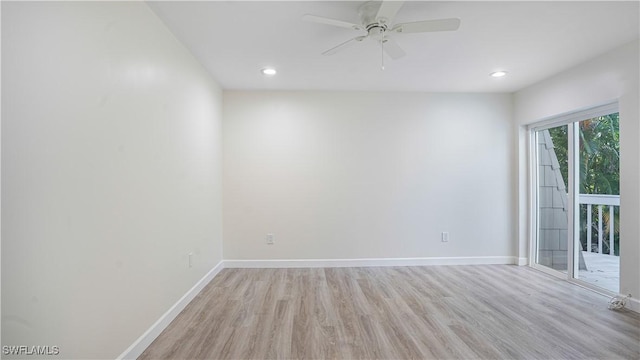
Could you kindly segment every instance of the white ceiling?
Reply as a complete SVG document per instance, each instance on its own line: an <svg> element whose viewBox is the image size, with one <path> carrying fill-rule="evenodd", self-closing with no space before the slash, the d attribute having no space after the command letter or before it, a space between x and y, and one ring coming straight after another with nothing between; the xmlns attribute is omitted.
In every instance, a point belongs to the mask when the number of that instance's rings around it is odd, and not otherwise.
<svg viewBox="0 0 640 360"><path fill-rule="evenodd" d="M385 59L385 70L381 71L381 50L374 41L364 41L331 56L324 56L320 53L361 33L352 30L302 21L301 16L308 13L358 23L357 9L362 2L340 1L227 1L193 2L178 1L174 2L149 2L150 6L225 89L251 89L298 90L302 89L463 92L513 92L639 38L639 2L575 2L453 2L407 1L397 14L395 23L455 17L462 19L459 31L415 34L402 34L394 38L408 55L398 60ZM259 69L272 65L279 71L275 77L264 77ZM487 74L498 69L508 70L509 74L503 78L492 78Z"/></svg>

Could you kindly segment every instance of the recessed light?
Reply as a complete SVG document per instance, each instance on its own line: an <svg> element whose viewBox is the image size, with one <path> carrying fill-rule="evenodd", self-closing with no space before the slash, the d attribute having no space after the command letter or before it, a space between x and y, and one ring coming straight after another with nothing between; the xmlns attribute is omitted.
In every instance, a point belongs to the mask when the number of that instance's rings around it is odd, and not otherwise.
<svg viewBox="0 0 640 360"><path fill-rule="evenodd" d="M276 74L278 72L275 69L271 68L263 68L261 71L263 75L272 76Z"/></svg>
<svg viewBox="0 0 640 360"><path fill-rule="evenodd" d="M508 73L505 71L495 71L490 74L490 76L498 78L496 77L502 77L506 75Z"/></svg>

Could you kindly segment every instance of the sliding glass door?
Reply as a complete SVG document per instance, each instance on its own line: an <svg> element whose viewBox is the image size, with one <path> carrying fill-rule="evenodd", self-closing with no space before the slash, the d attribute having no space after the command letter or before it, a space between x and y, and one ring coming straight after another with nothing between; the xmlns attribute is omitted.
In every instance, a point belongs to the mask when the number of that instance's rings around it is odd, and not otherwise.
<svg viewBox="0 0 640 360"><path fill-rule="evenodd" d="M532 264L541 269L582 283L587 286L600 288L615 293L619 292L619 255L623 247L619 232L619 208L620 204L619 181L619 117L616 104L562 117L545 125L532 128L532 158L534 218L534 231L532 251Z"/></svg>

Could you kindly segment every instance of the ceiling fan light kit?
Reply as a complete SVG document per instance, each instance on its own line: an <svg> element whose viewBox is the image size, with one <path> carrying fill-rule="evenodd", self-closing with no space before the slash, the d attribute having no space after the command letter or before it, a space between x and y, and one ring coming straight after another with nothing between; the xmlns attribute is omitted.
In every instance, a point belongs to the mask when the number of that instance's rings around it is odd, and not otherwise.
<svg viewBox="0 0 640 360"><path fill-rule="evenodd" d="M383 55L382 62L382 69L384 69L384 52L394 60L404 57L406 54L393 38L399 34L447 31L456 31L460 25L460 19L454 18L445 19L427 20L413 22L394 24L395 17L405 1L388 1L368 1L360 6L358 12L361 24L356 24L345 21L308 14L301 18L306 21L350 29L357 31L366 31L366 34L357 36L323 52L322 55L332 55L366 39L371 39L380 44Z"/></svg>

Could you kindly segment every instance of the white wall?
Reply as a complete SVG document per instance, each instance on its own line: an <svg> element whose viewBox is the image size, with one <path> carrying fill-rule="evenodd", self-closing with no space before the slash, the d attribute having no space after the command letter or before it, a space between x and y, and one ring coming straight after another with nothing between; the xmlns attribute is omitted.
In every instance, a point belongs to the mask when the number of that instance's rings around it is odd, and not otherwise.
<svg viewBox="0 0 640 360"><path fill-rule="evenodd" d="M221 227L221 89L143 2L66 2L28 3L2 2L2 345L58 345L62 351L58 358L113 358L119 355L222 258ZM194 267L188 268L187 253L194 252Z"/></svg>
<svg viewBox="0 0 640 360"><path fill-rule="evenodd" d="M621 254L620 258L621 274L620 285L621 293L630 294L636 299L640 297L640 166L640 140L639 67L639 42L635 41L516 93L514 99L514 106L516 121L520 126L516 133L519 137L520 169L519 185L521 202L519 220L520 232L520 246L526 248L528 233L526 229L526 220L529 215L525 205L527 197L526 184L529 175L526 171L526 133L524 125L533 123L553 116L602 104L615 100L619 100L620 120L621 185L621 208L620 212Z"/></svg>
<svg viewBox="0 0 640 360"><path fill-rule="evenodd" d="M225 91L223 117L223 221L225 259L346 259L371 258L514 256L516 252L513 229L513 180L511 95L501 94L453 94L342 92L271 92ZM266 233L275 233L276 245L265 245ZM442 243L439 236L442 231L450 231L450 242Z"/></svg>

